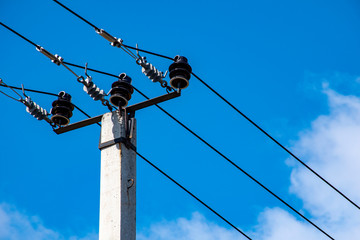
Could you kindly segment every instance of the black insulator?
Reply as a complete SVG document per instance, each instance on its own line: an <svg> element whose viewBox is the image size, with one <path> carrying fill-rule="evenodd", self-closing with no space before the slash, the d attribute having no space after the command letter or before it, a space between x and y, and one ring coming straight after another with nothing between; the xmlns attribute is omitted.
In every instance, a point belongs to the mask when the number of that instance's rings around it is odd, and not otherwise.
<svg viewBox="0 0 360 240"><path fill-rule="evenodd" d="M74 106L71 102L71 95L63 91L58 94L58 100L55 100L52 104L51 114L54 115L50 118L55 124L59 126L63 126L69 124L71 118L73 114L72 111L74 110Z"/></svg>
<svg viewBox="0 0 360 240"><path fill-rule="evenodd" d="M122 108L127 106L128 102L131 98L131 96L134 91L134 90L131 84L132 81L131 78L124 73L123 73L119 75L119 80L113 83L110 92L110 96L109 100L112 105Z"/></svg>
<svg viewBox="0 0 360 240"><path fill-rule="evenodd" d="M191 76L192 69L188 62L187 58L182 56L176 56L174 59L174 63L173 63L169 66L169 70L170 84L173 88L180 89L185 89L189 84L189 80Z"/></svg>

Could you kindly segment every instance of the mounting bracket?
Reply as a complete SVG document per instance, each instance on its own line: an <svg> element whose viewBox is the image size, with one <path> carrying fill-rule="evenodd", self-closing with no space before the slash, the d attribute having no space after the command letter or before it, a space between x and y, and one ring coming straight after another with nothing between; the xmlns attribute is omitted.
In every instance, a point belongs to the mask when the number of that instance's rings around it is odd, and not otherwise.
<svg viewBox="0 0 360 240"><path fill-rule="evenodd" d="M165 101L181 96L181 92L180 91L177 91L170 93L157 97L126 107L125 109L127 113L133 112ZM100 115L95 117L94 117L77 122L66 126L55 129L54 130L55 134L60 134L74 130L80 128L91 125L96 123L101 122L102 116L104 115Z"/></svg>

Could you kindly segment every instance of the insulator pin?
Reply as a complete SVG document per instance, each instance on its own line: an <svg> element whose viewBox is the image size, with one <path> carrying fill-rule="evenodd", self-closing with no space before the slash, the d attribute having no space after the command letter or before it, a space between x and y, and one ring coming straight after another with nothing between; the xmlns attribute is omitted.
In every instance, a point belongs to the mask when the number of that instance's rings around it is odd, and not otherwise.
<svg viewBox="0 0 360 240"><path fill-rule="evenodd" d="M191 76L192 69L188 62L187 58L182 56L176 56L174 59L174 63L173 63L169 66L169 70L170 84L173 88L179 89L183 89L189 86L189 80Z"/></svg>
<svg viewBox="0 0 360 240"><path fill-rule="evenodd" d="M123 73L119 75L119 80L113 83L110 92L111 96L110 97L110 103L114 105L115 106L122 108L127 106L128 102L131 98L132 94L134 90L131 84L132 81L131 78L124 73Z"/></svg>
<svg viewBox="0 0 360 240"><path fill-rule="evenodd" d="M58 96L58 100L54 101L52 104L51 114L54 115L50 118L55 124L59 126L63 126L69 124L70 120L72 116L72 111L74 110L74 106L71 102L71 95L63 91L61 92L60 92Z"/></svg>

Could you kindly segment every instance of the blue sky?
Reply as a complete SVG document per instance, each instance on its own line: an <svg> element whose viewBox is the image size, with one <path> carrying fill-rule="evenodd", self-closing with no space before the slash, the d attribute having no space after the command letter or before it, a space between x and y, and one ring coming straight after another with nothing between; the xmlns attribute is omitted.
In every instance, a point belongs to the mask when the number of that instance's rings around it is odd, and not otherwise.
<svg viewBox="0 0 360 240"><path fill-rule="evenodd" d="M359 190L354 188L360 180L352 170L360 168L356 162L358 126L354 120L358 118L360 34L360 4L354 0L330 1L313 0L297 1L183 1L179 2L159 1L80 1L62 2L96 25L116 37L123 38L125 44L142 48L169 56L183 55L188 58L193 71L257 123L356 201L360 203ZM0 239L70 239L95 239L98 231L100 174L99 127L95 125L57 136L46 122L36 120L26 112L23 105L0 94L0 102L2 109L0 147L0 226L7 230L0 231ZM297 239L291 234L296 234L299 239L322 239L315 229L303 222L278 201L157 109L153 107L136 112L138 126L138 151L255 239ZM310 175L296 162L291 161L288 155L208 90L196 78L191 78L189 87L184 90L181 97L162 104L163 107L239 165L331 234L343 239L352 239L336 227L341 216L353 220L340 225L352 232L353 224L359 222L359 214L354 207L331 192L325 185ZM22 0L0 2L1 21L54 54L59 54L65 61L81 65L116 74L124 72L132 77L134 85L151 98L165 93L163 89L146 78L132 58L119 49L112 47L89 26L50 0L39 0L36 4ZM172 229L178 239L208 239L243 239L241 235L230 230L226 224L139 158L137 162L137 224L138 238L146 240L171 239L163 229ZM0 28L0 76L7 84L56 93L64 90L73 96L73 102L93 117L106 112L107 108L88 97L74 76L63 67L56 66L29 44L4 28ZM115 78L91 73L94 82L107 92ZM54 97L28 93L36 103L49 110ZM144 54L159 70L165 71L172 62L168 60ZM75 111L71 123L85 118L80 112ZM130 103L144 101L142 97L135 93ZM196 226L196 233L183 226ZM84 74L82 70L73 68L79 76ZM328 208L321 207L326 200ZM213 231L211 237L204 234Z"/></svg>

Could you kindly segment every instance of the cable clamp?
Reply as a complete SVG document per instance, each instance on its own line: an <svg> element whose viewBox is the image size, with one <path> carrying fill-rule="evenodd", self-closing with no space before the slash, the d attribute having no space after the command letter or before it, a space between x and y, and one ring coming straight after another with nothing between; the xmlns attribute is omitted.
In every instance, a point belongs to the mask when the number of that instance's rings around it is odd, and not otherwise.
<svg viewBox="0 0 360 240"><path fill-rule="evenodd" d="M116 38L115 37L116 41L111 43L112 46L120 48L122 46L123 40L120 38Z"/></svg>
<svg viewBox="0 0 360 240"><path fill-rule="evenodd" d="M118 38L114 37L108 33L103 29L95 29L96 33L97 33L110 42L112 46L116 47L120 47L122 45L123 41L121 38Z"/></svg>
<svg viewBox="0 0 360 240"><path fill-rule="evenodd" d="M40 46L38 46L36 47L37 51L38 51L43 54L47 57L54 63L59 66L63 61L63 58L60 56L56 54L54 55L49 52L42 47Z"/></svg>

